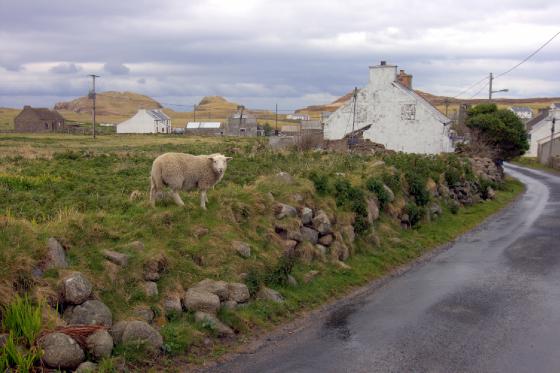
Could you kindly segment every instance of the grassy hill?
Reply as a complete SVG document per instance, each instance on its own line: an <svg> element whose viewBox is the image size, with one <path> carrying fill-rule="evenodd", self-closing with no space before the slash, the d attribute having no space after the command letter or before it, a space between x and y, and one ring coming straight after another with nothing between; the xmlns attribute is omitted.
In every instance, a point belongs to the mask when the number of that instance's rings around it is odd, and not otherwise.
<svg viewBox="0 0 560 373"><path fill-rule="evenodd" d="M6 108L0 108L0 130L6 130L13 129L14 123L14 119L20 111L20 109Z"/></svg>

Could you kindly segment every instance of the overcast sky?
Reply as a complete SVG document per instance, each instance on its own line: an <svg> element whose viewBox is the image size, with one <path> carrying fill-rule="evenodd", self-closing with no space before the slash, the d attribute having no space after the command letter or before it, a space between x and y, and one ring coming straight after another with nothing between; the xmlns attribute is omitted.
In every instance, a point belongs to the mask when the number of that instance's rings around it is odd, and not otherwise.
<svg viewBox="0 0 560 373"><path fill-rule="evenodd" d="M330 101L367 83L367 67L385 59L414 75L413 87L435 94L453 96L492 71L497 74L513 66L560 30L560 0L489 0L450 1L438 0L391 1L265 0L94 0L0 0L0 106L19 107L25 104L45 106L86 94L90 82L85 75L93 73L100 75L98 90L132 91L148 95L175 109L187 109L167 104L192 105L205 95L220 95L253 108L274 108L275 102L284 110ZM495 88L509 88L509 97L560 96L560 35L534 58L511 73L495 81ZM462 96L468 98L480 90L476 87ZM483 89L477 97L482 97L488 93Z"/></svg>

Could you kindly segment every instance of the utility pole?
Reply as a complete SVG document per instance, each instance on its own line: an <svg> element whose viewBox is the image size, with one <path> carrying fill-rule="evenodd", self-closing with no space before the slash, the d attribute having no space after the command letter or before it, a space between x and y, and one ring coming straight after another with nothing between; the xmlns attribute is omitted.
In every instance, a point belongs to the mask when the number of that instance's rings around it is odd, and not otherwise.
<svg viewBox="0 0 560 373"><path fill-rule="evenodd" d="M96 78L101 77L94 74L90 74L89 76L92 77L92 89L88 95L88 98L92 99L93 101L92 119L93 123L93 139L96 139L96 101L95 82Z"/></svg>
<svg viewBox="0 0 560 373"><path fill-rule="evenodd" d="M238 135L242 134L241 133L241 129L243 117L243 113L244 107L243 105L240 105L237 107L240 112L239 123L239 128Z"/></svg>
<svg viewBox="0 0 560 373"><path fill-rule="evenodd" d="M493 80L493 73L489 73L489 102L493 101L492 100L492 96L493 90L492 92Z"/></svg>
<svg viewBox="0 0 560 373"><path fill-rule="evenodd" d="M553 117L551 121L551 133L549 150L548 165L548 166L552 167L552 157L553 145L555 129L555 123L556 119L553 113Z"/></svg>
<svg viewBox="0 0 560 373"><path fill-rule="evenodd" d="M278 104L276 104L275 107L275 135L278 136Z"/></svg>
<svg viewBox="0 0 560 373"><path fill-rule="evenodd" d="M355 145L354 141L355 131L355 126L356 108L357 94L358 90L357 87L355 87L353 93L353 99L354 105L353 110L352 129L351 135L349 139L349 145L350 149L353 145Z"/></svg>
<svg viewBox="0 0 560 373"><path fill-rule="evenodd" d="M448 114L448 109L450 101L449 98L446 97L444 101L445 107L445 115L447 118Z"/></svg>
<svg viewBox="0 0 560 373"><path fill-rule="evenodd" d="M195 103L193 106L193 113L194 119L193 117L193 122L196 122L196 112L197 106Z"/></svg>

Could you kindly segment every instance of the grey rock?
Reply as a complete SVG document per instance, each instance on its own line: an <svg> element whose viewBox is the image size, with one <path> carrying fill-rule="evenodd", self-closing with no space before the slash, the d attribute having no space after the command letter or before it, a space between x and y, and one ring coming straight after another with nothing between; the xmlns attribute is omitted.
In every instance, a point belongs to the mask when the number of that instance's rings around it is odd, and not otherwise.
<svg viewBox="0 0 560 373"><path fill-rule="evenodd" d="M63 298L66 303L75 304L81 304L90 297L92 290L92 285L82 274L78 272L74 272L69 276L62 280L62 292Z"/></svg>
<svg viewBox="0 0 560 373"><path fill-rule="evenodd" d="M367 218L369 223L371 224L375 221L379 219L379 208L378 203L376 199L371 198L367 200L367 208L368 214Z"/></svg>
<svg viewBox="0 0 560 373"><path fill-rule="evenodd" d="M331 224L330 220L325 212L321 210L319 210L315 217L312 220L312 224L314 229L318 231L321 235L324 235L330 232L331 232Z"/></svg>
<svg viewBox="0 0 560 373"><path fill-rule="evenodd" d="M90 325L103 325L109 328L112 324L112 315L110 309L103 303L97 300L89 300L80 305L69 307L64 311L63 318L69 325L77 325L81 324Z"/></svg>
<svg viewBox="0 0 560 373"><path fill-rule="evenodd" d="M305 226L300 228L301 235L303 239L303 241L308 241L314 244L318 243L319 236L319 232L314 229Z"/></svg>
<svg viewBox="0 0 560 373"><path fill-rule="evenodd" d="M251 255L251 250L250 245L244 242L238 241L233 241L232 244L233 249L242 257L245 258L249 258Z"/></svg>
<svg viewBox="0 0 560 373"><path fill-rule="evenodd" d="M228 285L229 295L228 300L232 300L236 302L237 303L244 303L250 300L250 294L248 288L245 284L241 283L229 283Z"/></svg>
<svg viewBox="0 0 560 373"><path fill-rule="evenodd" d="M383 184L383 188L384 188L388 196L388 202L390 202L394 201L395 197L394 193L387 185Z"/></svg>
<svg viewBox="0 0 560 373"><path fill-rule="evenodd" d="M158 294L158 290L157 283L152 281L146 281L142 284L142 288L147 297L156 297Z"/></svg>
<svg viewBox="0 0 560 373"><path fill-rule="evenodd" d="M208 323L212 329L218 333L218 335L222 337L235 335L234 334L233 330L228 326L221 322L215 315L202 312L199 311L195 313L195 321L202 323Z"/></svg>
<svg viewBox="0 0 560 373"><path fill-rule="evenodd" d="M103 250L102 253L105 258L110 261L120 266L127 266L129 257L127 254L125 254L110 250Z"/></svg>
<svg viewBox="0 0 560 373"><path fill-rule="evenodd" d="M205 279L192 286L190 289L202 292L206 292L214 294L218 296L221 301L228 299L229 293L228 283L224 281L208 279Z"/></svg>
<svg viewBox="0 0 560 373"><path fill-rule="evenodd" d="M148 323L152 323L155 317L155 314L153 310L148 306L139 306L134 309L133 314L136 318L140 319ZM180 302L179 305L180 307Z"/></svg>
<svg viewBox="0 0 560 373"><path fill-rule="evenodd" d="M350 253L348 247L343 243L340 241L334 241L330 247L330 251L332 259L336 260L345 261L349 258Z"/></svg>
<svg viewBox="0 0 560 373"><path fill-rule="evenodd" d="M236 301L232 300L229 300L222 303L222 307L226 309L232 310L236 308L237 308L238 304Z"/></svg>
<svg viewBox="0 0 560 373"><path fill-rule="evenodd" d="M311 209L307 207L303 207L301 210L301 215L300 213L302 223L305 225L308 225L312 223L313 213L312 209Z"/></svg>
<svg viewBox="0 0 560 373"><path fill-rule="evenodd" d="M93 373L97 372L98 366L98 365L92 362L88 361L81 363L76 370L75 373Z"/></svg>
<svg viewBox="0 0 560 373"><path fill-rule="evenodd" d="M278 303L282 303L284 302L284 298L282 296L278 291L271 289L267 287L263 287L258 291L257 295L257 299L264 300L272 301Z"/></svg>
<svg viewBox="0 0 560 373"><path fill-rule="evenodd" d="M57 369L74 369L85 360L85 355L83 350L75 340L66 334L55 332L47 335L39 340L39 346L44 352L42 358L43 362L49 367Z"/></svg>
<svg viewBox="0 0 560 373"><path fill-rule="evenodd" d="M87 337L86 342L87 349L90 354L96 359L100 359L111 356L111 354L113 347L113 339L107 330L100 330Z"/></svg>
<svg viewBox="0 0 560 373"><path fill-rule="evenodd" d="M65 250L62 246L55 238L52 237L48 239L47 245L48 247L46 262L46 269L57 268L67 268L68 264L66 260Z"/></svg>
<svg viewBox="0 0 560 373"><path fill-rule="evenodd" d="M274 210L275 215L277 219L282 219L286 217L293 217L297 216L297 210L292 206L286 204L280 203L279 203L275 205Z"/></svg>
<svg viewBox="0 0 560 373"><path fill-rule="evenodd" d="M125 320L124 321L120 321L116 323L110 328L109 332L113 339L114 344L116 345L122 342L122 336L124 332L124 331L130 322L131 321Z"/></svg>
<svg viewBox="0 0 560 373"><path fill-rule="evenodd" d="M182 311L181 300L179 296L171 295L169 295L164 298L163 303L163 308L165 313L167 314L176 312L177 313L183 312Z"/></svg>
<svg viewBox="0 0 560 373"><path fill-rule="evenodd" d="M294 287L298 285L298 283L296 279L292 275L288 275L287 278L287 282L290 286Z"/></svg>
<svg viewBox="0 0 560 373"><path fill-rule="evenodd" d="M321 245L326 246L330 246L334 240L333 235L331 234L327 234L325 235L320 237L318 241Z"/></svg>
<svg viewBox="0 0 560 373"><path fill-rule="evenodd" d="M132 320L125 323L119 339L117 343L143 345L147 348L153 351L159 350L163 344L163 339L158 331L144 321Z"/></svg>
<svg viewBox="0 0 560 373"><path fill-rule="evenodd" d="M184 295L182 299L182 303L185 309L189 311L200 311L213 314L217 313L220 307L220 300L218 296L214 294L207 292L200 291L193 289L189 289Z"/></svg>

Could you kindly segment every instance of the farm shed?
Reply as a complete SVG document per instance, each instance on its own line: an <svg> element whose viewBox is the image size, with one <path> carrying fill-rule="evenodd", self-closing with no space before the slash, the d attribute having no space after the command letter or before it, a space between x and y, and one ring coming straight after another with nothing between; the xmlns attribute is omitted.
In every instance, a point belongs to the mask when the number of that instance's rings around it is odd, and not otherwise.
<svg viewBox="0 0 560 373"><path fill-rule="evenodd" d="M144 109L140 109L133 117L116 125L116 133L171 133L171 120L163 111L156 109L148 110Z"/></svg>
<svg viewBox="0 0 560 373"><path fill-rule="evenodd" d="M387 64L383 61L378 65L369 67L369 82L366 87L357 91L355 96L334 112L325 120L324 133L324 138L328 140L340 140L353 131L364 129L363 138L383 145L388 149L410 153L434 154L453 151L450 127L451 120L441 113L428 102L412 90L412 76L401 70L397 76L397 66Z"/></svg>
<svg viewBox="0 0 560 373"><path fill-rule="evenodd" d="M65 121L61 114L56 111L45 108L33 108L27 104L20 113L14 118L14 127L16 132L53 132L65 130Z"/></svg>

